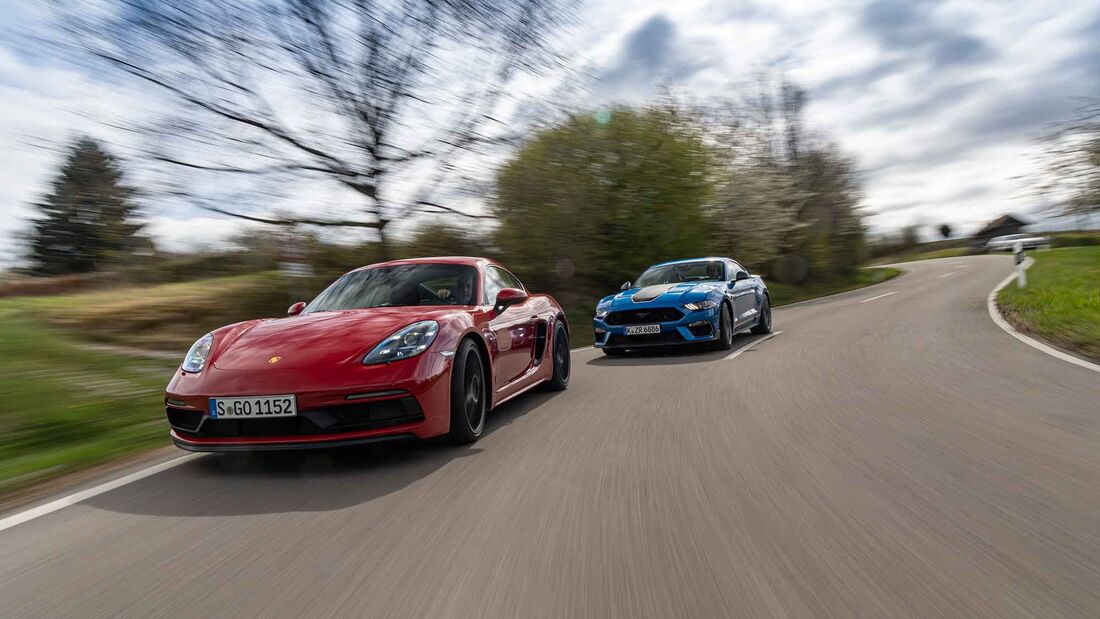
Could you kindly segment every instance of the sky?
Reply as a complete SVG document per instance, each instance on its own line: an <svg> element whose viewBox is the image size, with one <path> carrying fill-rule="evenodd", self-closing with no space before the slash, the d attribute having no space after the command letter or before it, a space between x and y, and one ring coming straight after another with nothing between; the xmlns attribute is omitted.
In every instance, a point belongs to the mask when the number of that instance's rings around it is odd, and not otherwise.
<svg viewBox="0 0 1100 619"><path fill-rule="evenodd" d="M1100 0L994 1L881 0L870 2L591 0L581 7L576 26L562 37L562 50L574 65L587 67L593 78L588 101L592 106L645 102L665 86L698 98L724 95L762 71L787 77L808 89L807 126L831 139L856 160L864 180L864 203L872 232L886 232L907 225L948 223L964 233L1003 213L1032 214L1039 206L1028 194L1027 181L1035 172L1036 137L1056 122L1070 118L1083 97L1100 97ZM40 24L49 3L26 0L0 0L7 28L0 35L0 255L13 255L32 211L28 205L45 191L61 157L58 146L85 132L125 151L134 137L91 119L149 118L157 108L156 97L121 87L109 76L78 70L30 47L16 34ZM161 246L179 250L228 237L242 224L203 212L173 212L147 204L147 229Z"/></svg>

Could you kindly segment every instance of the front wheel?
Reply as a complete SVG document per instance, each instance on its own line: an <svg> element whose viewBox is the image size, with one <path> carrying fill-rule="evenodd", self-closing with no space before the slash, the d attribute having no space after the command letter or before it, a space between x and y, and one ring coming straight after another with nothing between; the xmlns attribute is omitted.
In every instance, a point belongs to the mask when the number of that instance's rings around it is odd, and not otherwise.
<svg viewBox="0 0 1100 619"><path fill-rule="evenodd" d="M552 346L553 373L550 380L545 383L547 389L551 391L564 391L568 386L570 376L571 362L568 333L563 323L558 322L555 329Z"/></svg>
<svg viewBox="0 0 1100 619"><path fill-rule="evenodd" d="M732 317L729 305L723 303L721 306L718 337L714 344L715 350L728 350L732 348L733 340L733 324Z"/></svg>
<svg viewBox="0 0 1100 619"><path fill-rule="evenodd" d="M484 431L487 408L487 382L484 364L475 344L469 339L462 341L455 354L451 372L451 413L449 439L455 444L469 444L478 440Z"/></svg>
<svg viewBox="0 0 1100 619"><path fill-rule="evenodd" d="M772 330L772 317L769 297L765 295L762 301L759 319L757 325L752 328L751 332L758 335L770 333Z"/></svg>

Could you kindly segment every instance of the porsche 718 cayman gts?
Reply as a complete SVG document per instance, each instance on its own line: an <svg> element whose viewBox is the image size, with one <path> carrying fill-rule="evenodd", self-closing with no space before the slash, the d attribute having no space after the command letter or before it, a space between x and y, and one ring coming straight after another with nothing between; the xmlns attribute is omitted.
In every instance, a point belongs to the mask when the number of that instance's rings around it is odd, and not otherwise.
<svg viewBox="0 0 1100 619"><path fill-rule="evenodd" d="M554 390L565 389L569 381L570 355L567 319L558 303L549 295L529 294L519 280L500 264L481 258L450 257L392 261L363 267L343 275L309 303L294 303L286 318L253 320L226 326L205 335L194 344L168 386L164 401L173 439L181 448L197 451L280 449L356 444L402 437L426 438L443 435L458 443L474 442L483 434L487 411L507 400L540 384Z"/></svg>
<svg viewBox="0 0 1100 619"><path fill-rule="evenodd" d="M747 329L759 334L770 332L772 328L770 298L767 287L759 276L751 275L737 262L729 258L712 257L669 262L651 266L642 273L634 283L628 282L622 286L622 292L605 297L598 302L593 322L595 346L608 355L618 355L629 349L641 349L659 346L704 343L725 351L731 348L734 334Z"/></svg>

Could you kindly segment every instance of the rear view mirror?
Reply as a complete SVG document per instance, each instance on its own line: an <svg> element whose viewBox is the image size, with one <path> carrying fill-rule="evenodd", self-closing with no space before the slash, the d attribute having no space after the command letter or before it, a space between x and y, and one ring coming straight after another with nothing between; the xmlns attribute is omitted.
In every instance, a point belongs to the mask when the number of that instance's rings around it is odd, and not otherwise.
<svg viewBox="0 0 1100 619"><path fill-rule="evenodd" d="M296 316L300 314L304 309L307 303L300 301L293 304L288 308L287 313L288 316Z"/></svg>
<svg viewBox="0 0 1100 619"><path fill-rule="evenodd" d="M630 289L632 286L632 282L628 281L624 283L623 283L620 289L624 291Z"/></svg>
<svg viewBox="0 0 1100 619"><path fill-rule="evenodd" d="M746 280L750 278L750 276L747 272L743 271L738 271L735 277L735 281L739 281Z"/></svg>

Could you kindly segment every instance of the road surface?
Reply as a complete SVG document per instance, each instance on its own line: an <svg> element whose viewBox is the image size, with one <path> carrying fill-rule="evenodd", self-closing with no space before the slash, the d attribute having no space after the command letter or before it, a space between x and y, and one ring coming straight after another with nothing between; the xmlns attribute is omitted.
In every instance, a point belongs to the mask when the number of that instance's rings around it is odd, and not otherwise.
<svg viewBox="0 0 1100 619"><path fill-rule="evenodd" d="M776 337L738 336L736 357L720 353L608 358L593 350L576 352L570 390L521 398L491 416L486 437L474 446L398 445L351 451L257 456L207 455L0 533L0 617L437 617L1100 616L1100 375L1029 348L995 326L986 312L986 294L1011 270L1011 258L986 256L913 263L908 274L883 285L775 311Z"/></svg>

